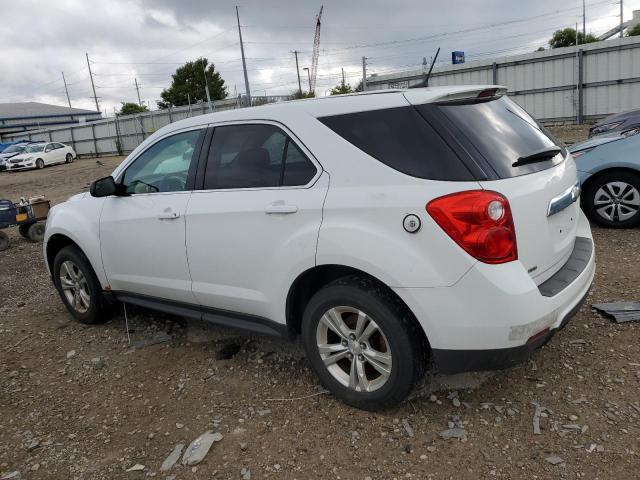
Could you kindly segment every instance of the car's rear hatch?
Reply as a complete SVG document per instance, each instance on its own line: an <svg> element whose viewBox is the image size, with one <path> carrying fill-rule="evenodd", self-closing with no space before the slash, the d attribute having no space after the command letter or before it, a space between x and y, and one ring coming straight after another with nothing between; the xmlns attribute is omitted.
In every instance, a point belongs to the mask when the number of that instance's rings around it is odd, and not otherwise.
<svg viewBox="0 0 640 480"><path fill-rule="evenodd" d="M576 185L577 175L575 164L565 148L543 127L514 102L502 95L500 91L488 89L467 96L459 94L454 97L424 103L418 91L408 91L405 96L463 158L477 178L482 188L500 193L509 200L516 231L518 258L538 285L543 282L561 268L573 250L579 216Z"/></svg>

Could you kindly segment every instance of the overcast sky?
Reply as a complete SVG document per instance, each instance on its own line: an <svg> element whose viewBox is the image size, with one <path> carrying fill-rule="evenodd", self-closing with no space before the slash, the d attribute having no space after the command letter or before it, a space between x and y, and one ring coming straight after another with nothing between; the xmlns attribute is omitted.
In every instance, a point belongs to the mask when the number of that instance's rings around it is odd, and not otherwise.
<svg viewBox="0 0 640 480"><path fill-rule="evenodd" d="M234 6L239 5L251 91L255 95L287 94L298 88L293 51L298 49L303 90L307 88L307 72L302 68L310 66L316 16L323 1L321 44L316 93L320 95L339 82L342 66L350 83L355 86L362 74L361 56L368 56L368 73L386 73L418 68L424 56L429 60L438 47L442 48L439 61L449 62L452 49L465 51L468 61L532 51L545 44L555 30L581 23L582 0L538 0L534 2L510 0L393 0L341 0L296 1L292 0L232 1L196 0L117 0L99 1L77 0L0 0L0 102L35 101L67 105L60 71L65 71L73 107L94 109L85 52L89 55L102 111L109 115L124 101L137 101L134 78L141 84L140 96L154 108L161 91L170 84L170 76L181 63L204 56L214 63L226 82L230 94L245 92ZM598 35L619 23L619 5L615 0L587 0L587 31ZM630 19L632 10L640 8L640 0L624 0L625 20Z"/></svg>

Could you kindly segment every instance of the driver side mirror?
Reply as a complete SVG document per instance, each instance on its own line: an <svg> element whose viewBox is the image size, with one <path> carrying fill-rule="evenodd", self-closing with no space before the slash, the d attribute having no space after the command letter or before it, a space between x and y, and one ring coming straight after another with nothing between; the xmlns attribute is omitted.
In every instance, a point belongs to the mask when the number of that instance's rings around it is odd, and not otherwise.
<svg viewBox="0 0 640 480"><path fill-rule="evenodd" d="M115 195L122 196L126 195L126 191L124 191L124 186L116 184L114 179L112 176L108 176L97 180L91 183L90 188L90 194L94 197L105 197Z"/></svg>

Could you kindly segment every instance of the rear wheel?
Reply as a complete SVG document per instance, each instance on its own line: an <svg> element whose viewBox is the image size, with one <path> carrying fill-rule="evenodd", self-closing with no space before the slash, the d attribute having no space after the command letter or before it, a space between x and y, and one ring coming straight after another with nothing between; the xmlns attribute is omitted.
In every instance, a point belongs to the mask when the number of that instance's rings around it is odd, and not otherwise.
<svg viewBox="0 0 640 480"><path fill-rule="evenodd" d="M101 287L86 256L75 246L71 245L63 248L56 254L53 266L53 277L54 283L65 306L72 316L83 324L94 324L103 321L105 317Z"/></svg>
<svg viewBox="0 0 640 480"><path fill-rule="evenodd" d="M45 224L41 222L37 222L29 225L27 231L27 238L33 242L42 242L44 238L45 232Z"/></svg>
<svg viewBox="0 0 640 480"><path fill-rule="evenodd" d="M0 251L3 251L9 248L9 239L6 233L0 231Z"/></svg>
<svg viewBox="0 0 640 480"><path fill-rule="evenodd" d="M72 163L73 161L73 155L70 153L69 152L66 156L66 163Z"/></svg>
<svg viewBox="0 0 640 480"><path fill-rule="evenodd" d="M19 228L19 234L23 237L27 239L29 239L29 234L28 236L29 227L33 224L21 224L23 225L19 225L18 230Z"/></svg>
<svg viewBox="0 0 640 480"><path fill-rule="evenodd" d="M612 171L600 175L590 182L584 193L583 200L585 211L589 218L600 225L612 228L631 228L640 224L640 175L626 171Z"/></svg>
<svg viewBox="0 0 640 480"><path fill-rule="evenodd" d="M41 169L44 168L44 161L41 159L37 159L36 162L36 167L37 169Z"/></svg>
<svg viewBox="0 0 640 480"><path fill-rule="evenodd" d="M344 402L355 407L373 411L391 407L401 402L424 372L425 360L417 325L409 312L385 287L366 277L350 276L336 281L324 287L312 297L305 310L302 327L302 339L309 361L323 385Z"/></svg>

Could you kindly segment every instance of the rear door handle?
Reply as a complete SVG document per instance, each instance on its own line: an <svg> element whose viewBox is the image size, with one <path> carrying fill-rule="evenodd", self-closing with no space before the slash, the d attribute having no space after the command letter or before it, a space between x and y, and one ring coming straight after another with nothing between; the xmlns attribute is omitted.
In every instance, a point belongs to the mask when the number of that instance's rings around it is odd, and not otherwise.
<svg viewBox="0 0 640 480"><path fill-rule="evenodd" d="M298 212L298 207L294 205L290 205L282 203L275 203L267 206L265 209L265 214L290 214Z"/></svg>
<svg viewBox="0 0 640 480"><path fill-rule="evenodd" d="M171 208L167 208L157 215L157 218L161 220L171 220L176 219L180 217L180 213L173 211Z"/></svg>

